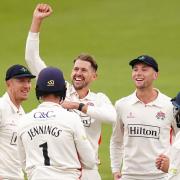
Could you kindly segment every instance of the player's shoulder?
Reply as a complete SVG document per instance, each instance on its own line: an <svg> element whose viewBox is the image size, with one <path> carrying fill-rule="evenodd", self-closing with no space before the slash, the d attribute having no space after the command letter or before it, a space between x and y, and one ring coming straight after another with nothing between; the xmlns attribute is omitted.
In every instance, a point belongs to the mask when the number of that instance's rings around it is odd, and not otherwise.
<svg viewBox="0 0 180 180"><path fill-rule="evenodd" d="M17 124L17 131L19 135L23 133L30 125L30 121L28 117L27 118L27 114L22 115L19 119L19 120Z"/></svg>
<svg viewBox="0 0 180 180"><path fill-rule="evenodd" d="M69 111L69 110L62 108L60 112L58 108L57 113L58 117L62 119L62 117L68 122L72 122L73 123L77 121L81 121L81 120L78 114L73 111Z"/></svg>
<svg viewBox="0 0 180 180"><path fill-rule="evenodd" d="M104 93L100 92L94 93L96 92L91 92L88 94L88 98L97 102L109 102L110 100L108 96Z"/></svg>
<svg viewBox="0 0 180 180"><path fill-rule="evenodd" d="M172 100L171 99L171 98L165 94L159 91L159 96L160 98L165 100L166 101Z"/></svg>
<svg viewBox="0 0 180 180"><path fill-rule="evenodd" d="M115 106L117 107L122 106L126 104L127 104L132 101L133 97L133 94L130 94L130 95L123 97L119 99L115 102Z"/></svg>
<svg viewBox="0 0 180 180"><path fill-rule="evenodd" d="M4 102L2 97L0 97L0 108L1 110L4 106Z"/></svg>
<svg viewBox="0 0 180 180"><path fill-rule="evenodd" d="M58 113L58 118L56 119L56 123L60 123L61 125L65 126L74 131L75 130L77 126L81 126L82 124L80 116L74 111L69 111L65 109L63 109L63 114L62 111ZM61 121L58 120L60 119Z"/></svg>
<svg viewBox="0 0 180 180"><path fill-rule="evenodd" d="M0 107L3 107L1 108L6 107L5 105L9 104L8 103L8 97L6 92L4 95L0 97Z"/></svg>
<svg viewBox="0 0 180 180"><path fill-rule="evenodd" d="M164 105L168 105L172 106L171 99L170 97L164 94L159 91L158 94L159 92L158 96L158 100Z"/></svg>
<svg viewBox="0 0 180 180"><path fill-rule="evenodd" d="M12 103L10 103L10 98L6 92L4 95L0 97L0 110L3 111L7 112L10 108L11 109L12 104L11 106Z"/></svg>

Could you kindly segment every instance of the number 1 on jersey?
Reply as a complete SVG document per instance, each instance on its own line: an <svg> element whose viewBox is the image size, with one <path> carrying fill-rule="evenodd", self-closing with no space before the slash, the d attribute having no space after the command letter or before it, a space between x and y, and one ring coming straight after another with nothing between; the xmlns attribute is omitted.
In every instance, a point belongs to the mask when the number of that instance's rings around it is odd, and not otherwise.
<svg viewBox="0 0 180 180"><path fill-rule="evenodd" d="M41 148L42 148L44 159L44 163L46 166L50 166L50 159L48 155L48 147L47 143L48 142L44 143L38 146Z"/></svg>

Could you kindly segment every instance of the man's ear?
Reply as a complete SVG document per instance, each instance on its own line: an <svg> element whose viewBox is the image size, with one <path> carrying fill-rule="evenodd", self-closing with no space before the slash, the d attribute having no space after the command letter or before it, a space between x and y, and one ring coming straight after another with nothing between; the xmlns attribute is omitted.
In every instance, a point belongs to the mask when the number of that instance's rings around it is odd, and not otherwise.
<svg viewBox="0 0 180 180"><path fill-rule="evenodd" d="M156 80L157 79L159 74L157 73L159 72L155 72L154 75L154 80Z"/></svg>
<svg viewBox="0 0 180 180"><path fill-rule="evenodd" d="M6 81L6 86L9 87L11 82L10 83L11 80L12 79Z"/></svg>
<svg viewBox="0 0 180 180"><path fill-rule="evenodd" d="M97 74L95 71L93 74L93 80L96 80L98 75Z"/></svg>

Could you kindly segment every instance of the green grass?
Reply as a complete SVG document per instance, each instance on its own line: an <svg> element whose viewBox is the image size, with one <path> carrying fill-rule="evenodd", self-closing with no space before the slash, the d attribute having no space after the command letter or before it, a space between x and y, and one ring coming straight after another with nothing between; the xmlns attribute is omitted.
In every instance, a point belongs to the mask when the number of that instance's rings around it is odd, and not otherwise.
<svg viewBox="0 0 180 180"><path fill-rule="evenodd" d="M180 55L179 51L180 47L180 24L179 11L180 1L176 0L172 1L164 0L138 0L134 1L130 0L122 1L124 0L80 0L72 1L62 0L60 1L46 0L42 2L48 2L52 5L54 10L53 15L46 20L42 26L41 39L41 56L45 59L47 64L60 67L64 72L66 79L69 80L72 66L72 60L83 51L94 55L99 65L98 79L92 86L92 90L96 92L101 91L105 93L109 96L113 103L118 99L131 93L134 89L131 79L131 69L128 64L130 60L141 54L148 54L156 58L159 63L160 71L159 78L155 84L160 90L170 96L175 96L180 89L179 77L180 61ZM0 80L2 85L1 88L1 94L5 92L4 77L6 69L11 65L17 63L25 64L24 59L24 52L26 36L30 26L33 9L39 0L29 1L17 0L13 1L9 0L1 0L0 15L1 29L0 27L1 42L0 46L1 72ZM103 180L112 180L110 168L109 155L109 140L111 133L111 125L103 125L102 144L100 148L100 156L101 160L100 171ZM32 90L29 101L23 104L27 112L38 105Z"/></svg>

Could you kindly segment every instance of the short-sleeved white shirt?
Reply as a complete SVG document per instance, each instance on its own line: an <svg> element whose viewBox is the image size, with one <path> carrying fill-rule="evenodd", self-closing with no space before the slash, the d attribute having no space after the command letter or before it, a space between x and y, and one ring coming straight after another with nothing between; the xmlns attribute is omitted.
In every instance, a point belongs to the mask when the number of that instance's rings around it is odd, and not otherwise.
<svg viewBox="0 0 180 180"><path fill-rule="evenodd" d="M158 171L155 165L155 160L158 155L166 153L170 147L170 130L172 126L176 130L173 114L173 109L171 101L170 103L170 98L163 94L158 91L158 97L152 102L145 104L139 100L136 96L136 92L129 96L121 99L117 101L115 106L117 113L117 122L113 129L113 133L111 139L110 152L111 150L111 163L112 171L116 172L120 170L120 165L123 158L123 162L122 173L124 177L138 179L156 179L161 178L167 176L159 170Z"/></svg>
<svg viewBox="0 0 180 180"><path fill-rule="evenodd" d="M19 180L24 179L22 169L20 165L20 161L18 157L17 150L17 125L21 116L24 115L24 111L21 106L18 110L16 107L12 102L7 92L0 99L0 174L3 178L4 179L8 179Z"/></svg>

